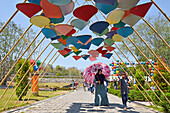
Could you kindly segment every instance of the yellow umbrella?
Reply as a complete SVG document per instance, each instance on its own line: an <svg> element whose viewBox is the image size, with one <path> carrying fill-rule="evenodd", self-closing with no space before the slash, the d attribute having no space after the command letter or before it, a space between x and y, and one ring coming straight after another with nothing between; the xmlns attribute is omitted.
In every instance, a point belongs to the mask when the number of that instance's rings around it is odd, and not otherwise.
<svg viewBox="0 0 170 113"><path fill-rule="evenodd" d="M77 52L79 50L73 46L69 47L75 52Z"/></svg>
<svg viewBox="0 0 170 113"><path fill-rule="evenodd" d="M115 42L119 42L123 41L124 37L120 36L119 34L115 34L112 38Z"/></svg>
<svg viewBox="0 0 170 113"><path fill-rule="evenodd" d="M50 19L44 16L43 16L37 15L39 16L35 16L30 19L30 22L35 25L41 28L44 26L49 24L50 23Z"/></svg>
<svg viewBox="0 0 170 113"><path fill-rule="evenodd" d="M107 22L110 24L114 24L119 23L123 16L124 16L125 12L126 11L120 10L113 10L107 17Z"/></svg>

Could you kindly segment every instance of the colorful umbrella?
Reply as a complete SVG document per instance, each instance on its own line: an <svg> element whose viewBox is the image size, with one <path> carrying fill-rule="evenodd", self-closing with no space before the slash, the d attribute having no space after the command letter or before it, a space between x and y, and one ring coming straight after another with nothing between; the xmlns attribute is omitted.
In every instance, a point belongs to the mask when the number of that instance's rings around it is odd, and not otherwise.
<svg viewBox="0 0 170 113"><path fill-rule="evenodd" d="M39 5L31 3L19 3L21 4L17 4L16 6L18 10L19 10L23 13L30 18L43 9L39 6Z"/></svg>
<svg viewBox="0 0 170 113"><path fill-rule="evenodd" d="M110 75L110 71L111 73L109 66L105 64L101 63L97 63L93 64L89 66L85 69L83 73L83 78L84 76L85 81L90 83L93 84L94 79L96 72L97 74L98 69L102 69L102 72L105 76L107 79Z"/></svg>

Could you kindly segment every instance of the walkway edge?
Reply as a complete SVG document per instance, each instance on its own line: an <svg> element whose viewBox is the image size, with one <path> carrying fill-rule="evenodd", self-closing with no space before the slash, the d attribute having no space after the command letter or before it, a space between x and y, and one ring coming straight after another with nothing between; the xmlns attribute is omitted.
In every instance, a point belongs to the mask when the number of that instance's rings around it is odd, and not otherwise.
<svg viewBox="0 0 170 113"><path fill-rule="evenodd" d="M38 104L46 102L51 100L54 99L61 97L65 95L67 95L73 92L71 92L70 90L70 92L63 94L50 98L40 101L34 103L29 105L19 107L9 110L1 112L4 113L10 113L24 109L31 107L35 105L39 105Z"/></svg>
<svg viewBox="0 0 170 113"><path fill-rule="evenodd" d="M137 105L145 107L145 108L155 112L158 113L164 113L159 111L152 109L154 108L150 108L143 104L137 102L131 101L131 103L137 104Z"/></svg>

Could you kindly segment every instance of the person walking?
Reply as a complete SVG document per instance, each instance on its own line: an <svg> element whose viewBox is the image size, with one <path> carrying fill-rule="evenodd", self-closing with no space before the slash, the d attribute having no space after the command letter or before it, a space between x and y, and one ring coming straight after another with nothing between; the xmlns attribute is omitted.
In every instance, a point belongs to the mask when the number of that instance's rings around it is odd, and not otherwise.
<svg viewBox="0 0 170 113"><path fill-rule="evenodd" d="M75 83L73 79L72 81L72 91L74 91L75 87Z"/></svg>
<svg viewBox="0 0 170 113"><path fill-rule="evenodd" d="M109 103L107 95L106 89L104 85L104 81L109 82L102 73L102 70L100 69L98 69L98 71L96 75L95 76L94 83L96 84L95 91L95 106L109 106Z"/></svg>
<svg viewBox="0 0 170 113"><path fill-rule="evenodd" d="M75 84L75 90L77 90L78 85L78 81L76 79Z"/></svg>
<svg viewBox="0 0 170 113"><path fill-rule="evenodd" d="M114 89L118 89L117 84L117 77L114 81Z"/></svg>
<svg viewBox="0 0 170 113"><path fill-rule="evenodd" d="M87 83L87 86L89 92L90 90L90 83Z"/></svg>
<svg viewBox="0 0 170 113"><path fill-rule="evenodd" d="M86 91L87 83L84 79L83 87L84 91Z"/></svg>
<svg viewBox="0 0 170 113"><path fill-rule="evenodd" d="M118 79L119 77L119 84L121 87L121 93L123 105L123 109L126 110L127 110L127 107L128 95L130 87L129 81L128 80L126 76L126 72L125 74L124 72L121 74L122 78L121 80L119 76Z"/></svg>

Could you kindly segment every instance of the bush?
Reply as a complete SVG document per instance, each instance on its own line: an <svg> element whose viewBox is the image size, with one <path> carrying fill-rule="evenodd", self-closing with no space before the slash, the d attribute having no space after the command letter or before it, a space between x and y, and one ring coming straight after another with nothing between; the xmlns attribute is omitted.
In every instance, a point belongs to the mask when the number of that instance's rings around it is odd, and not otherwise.
<svg viewBox="0 0 170 113"><path fill-rule="evenodd" d="M148 91L147 91L150 96L157 105L160 105L160 102L156 96L153 92L153 91L152 91L150 90ZM158 96L159 97L160 97L160 93L158 91L154 91L155 92ZM146 95L146 96L151 102L151 99ZM145 94L145 93L144 92L144 94Z"/></svg>
<svg viewBox="0 0 170 113"><path fill-rule="evenodd" d="M56 86L57 90L71 90L71 88L67 87L61 87L63 88L57 87Z"/></svg>
<svg viewBox="0 0 170 113"><path fill-rule="evenodd" d="M159 75L157 71L155 71L153 77L154 80L157 84L163 91L164 92L169 92L170 94L170 86L166 83L165 82L163 78ZM169 73L167 71L161 64L159 61L157 66L158 67L156 67L167 81L169 81L170 79ZM163 61L163 59L161 59L163 64L166 65ZM169 69L169 68L167 65L166 67Z"/></svg>
<svg viewBox="0 0 170 113"><path fill-rule="evenodd" d="M143 87L144 86L145 82L143 79L145 77L145 73L140 68L136 70L138 70L138 72L136 71L135 77ZM137 85L139 87L139 89L143 90L140 85L137 83ZM138 73L138 72L140 72ZM139 73L141 73L139 74ZM143 76L141 77L141 76ZM142 78L143 77L143 78Z"/></svg>
<svg viewBox="0 0 170 113"><path fill-rule="evenodd" d="M145 101L145 97L142 95L140 91L132 90L131 90L129 94L130 95L128 95L130 100L137 101L137 100L140 101Z"/></svg>
<svg viewBox="0 0 170 113"><path fill-rule="evenodd" d="M109 88L109 93L110 93L119 97L121 97L121 91L119 90L117 90Z"/></svg>
<svg viewBox="0 0 170 113"><path fill-rule="evenodd" d="M162 99L163 103L164 104L160 103L163 108L163 111L166 113L170 113L170 105L166 99L165 99L163 95L161 95L161 101ZM169 100L170 98L170 93L165 93L165 95Z"/></svg>
<svg viewBox="0 0 170 113"><path fill-rule="evenodd" d="M145 101L145 98L144 97L139 91L131 90L128 96L129 96L129 99L133 101L138 101L136 100L141 101ZM109 88L109 93L110 93L119 97L121 97L121 91L119 90L117 90Z"/></svg>
<svg viewBox="0 0 170 113"><path fill-rule="evenodd" d="M114 89L114 85L112 81L109 85L110 87L110 88Z"/></svg>
<svg viewBox="0 0 170 113"><path fill-rule="evenodd" d="M61 76L61 74L60 73L56 73L56 76Z"/></svg>
<svg viewBox="0 0 170 113"><path fill-rule="evenodd" d="M16 80L15 86L17 86L18 85L20 81L23 77L29 68L30 64L31 63L27 60L26 62L20 71L17 75L15 80ZM17 88L16 91L16 95L19 97L23 90L26 86L27 85L29 80L28 81L29 73L30 72L28 72L20 84ZM16 70L18 71L25 61L25 59L20 59L22 60L19 60L18 64L17 62ZM29 88L30 87L27 87L21 96L19 100L21 100L23 96L25 96L26 95Z"/></svg>
<svg viewBox="0 0 170 113"><path fill-rule="evenodd" d="M144 89L149 90L150 90L150 88L146 83L144 86ZM152 86L151 84L150 86Z"/></svg>

